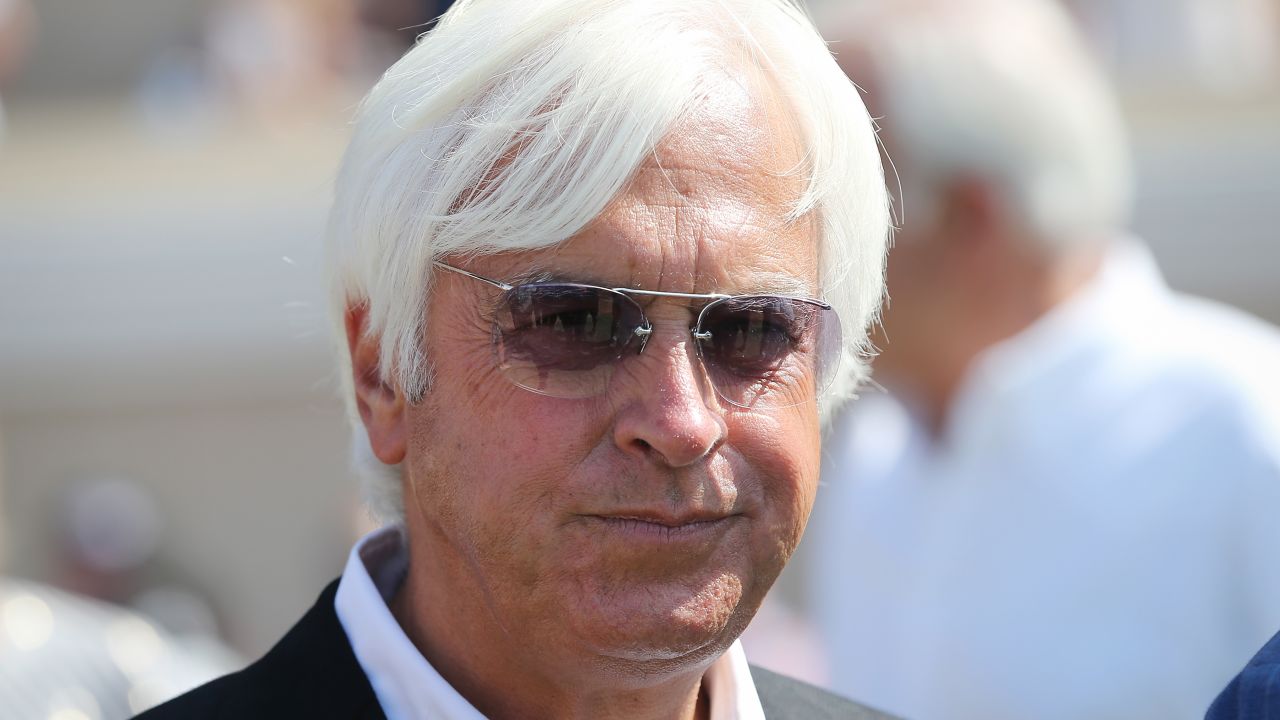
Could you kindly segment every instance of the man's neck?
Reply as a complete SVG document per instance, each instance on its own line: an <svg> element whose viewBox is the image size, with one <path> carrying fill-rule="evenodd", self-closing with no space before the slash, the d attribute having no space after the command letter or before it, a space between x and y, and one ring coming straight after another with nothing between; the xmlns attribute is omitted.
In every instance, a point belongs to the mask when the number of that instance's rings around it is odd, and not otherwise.
<svg viewBox="0 0 1280 720"><path fill-rule="evenodd" d="M934 440L940 441L946 436L953 407L979 358L995 346L1022 333L1054 310L1077 296L1097 277L1103 263L1103 254L1089 252L1056 262L1021 284L1010 283L1002 294L975 293L981 300L976 306L957 313L952 337L939 343L940 351L930 356L926 367L908 369L899 376L891 371L886 373L886 384L900 386L909 399L923 426Z"/></svg>

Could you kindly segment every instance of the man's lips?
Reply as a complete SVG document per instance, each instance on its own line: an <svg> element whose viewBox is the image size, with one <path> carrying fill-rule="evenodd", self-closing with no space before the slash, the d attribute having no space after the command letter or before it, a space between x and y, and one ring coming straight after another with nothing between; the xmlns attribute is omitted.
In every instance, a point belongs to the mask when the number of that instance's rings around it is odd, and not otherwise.
<svg viewBox="0 0 1280 720"><path fill-rule="evenodd" d="M657 513L624 511L585 515L584 519L591 523L602 527L605 531L638 540L648 538L663 540L691 539L722 531L734 523L740 516L736 514L694 513L676 516Z"/></svg>

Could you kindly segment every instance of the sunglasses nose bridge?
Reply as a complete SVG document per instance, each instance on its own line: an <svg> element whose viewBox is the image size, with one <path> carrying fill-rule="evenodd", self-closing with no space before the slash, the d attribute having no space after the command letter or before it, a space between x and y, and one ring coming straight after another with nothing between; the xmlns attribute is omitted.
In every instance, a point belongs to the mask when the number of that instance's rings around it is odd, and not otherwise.
<svg viewBox="0 0 1280 720"><path fill-rule="evenodd" d="M643 353L654 331L647 318L644 318L644 325L638 326L633 330L633 334L638 340L638 346L636 354ZM699 331L697 324L689 326L688 331L695 341L704 342L711 339L713 335L708 331Z"/></svg>
<svg viewBox="0 0 1280 720"><path fill-rule="evenodd" d="M663 388L658 394L670 400L678 396L697 396L701 405L710 408L717 407L719 401L711 399L718 395L707 369L699 340L690 338L696 335L693 328L677 328L664 324L650 326L647 332L637 332L639 348L632 362L626 363L628 375L639 382L641 386L647 388L646 394L652 394L655 388ZM642 354L648 345L652 345L650 352Z"/></svg>
<svg viewBox="0 0 1280 720"><path fill-rule="evenodd" d="M710 338L710 333L699 332L700 308L689 306L686 298L665 299L657 313L660 317L656 320L633 298L628 295L627 299L636 312L632 336L637 345L636 355L643 354L650 343L664 353L669 343L674 347L684 347L683 353L692 364L693 372L706 384L709 380L700 346L702 342ZM678 319L678 314L693 311L692 321ZM690 336L694 342L689 342Z"/></svg>

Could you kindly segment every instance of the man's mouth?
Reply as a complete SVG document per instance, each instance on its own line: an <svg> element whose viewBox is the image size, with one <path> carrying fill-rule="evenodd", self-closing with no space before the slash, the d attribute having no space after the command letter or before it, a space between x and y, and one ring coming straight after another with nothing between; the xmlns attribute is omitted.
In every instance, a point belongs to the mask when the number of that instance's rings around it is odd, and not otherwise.
<svg viewBox="0 0 1280 720"><path fill-rule="evenodd" d="M627 512L585 516L590 520L603 526L607 531L640 541L647 540L670 541L701 538L715 533L722 532L739 519L740 515L709 514L705 513L674 516L649 513L633 513Z"/></svg>

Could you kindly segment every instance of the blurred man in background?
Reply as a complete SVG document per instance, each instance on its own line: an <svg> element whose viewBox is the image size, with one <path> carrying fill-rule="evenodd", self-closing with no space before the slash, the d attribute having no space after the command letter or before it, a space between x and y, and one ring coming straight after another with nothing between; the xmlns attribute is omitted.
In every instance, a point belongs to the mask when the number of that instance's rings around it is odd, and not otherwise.
<svg viewBox="0 0 1280 720"><path fill-rule="evenodd" d="M838 422L827 444L824 491L811 536L816 617L828 641L833 686L838 690L916 720L1027 718L1189 718L1201 716L1217 692L1280 624L1280 525L1274 521L1280 502L1280 344L1274 329L1231 309L1175 295L1164 284L1147 249L1122 233L1130 195L1127 152L1116 104L1061 8L1049 1L926 1L834 4L818 10L823 28L846 72L867 91L872 113L881 118L882 140L900 175L900 230L888 269L889 294L876 376L891 391L866 397Z"/></svg>

